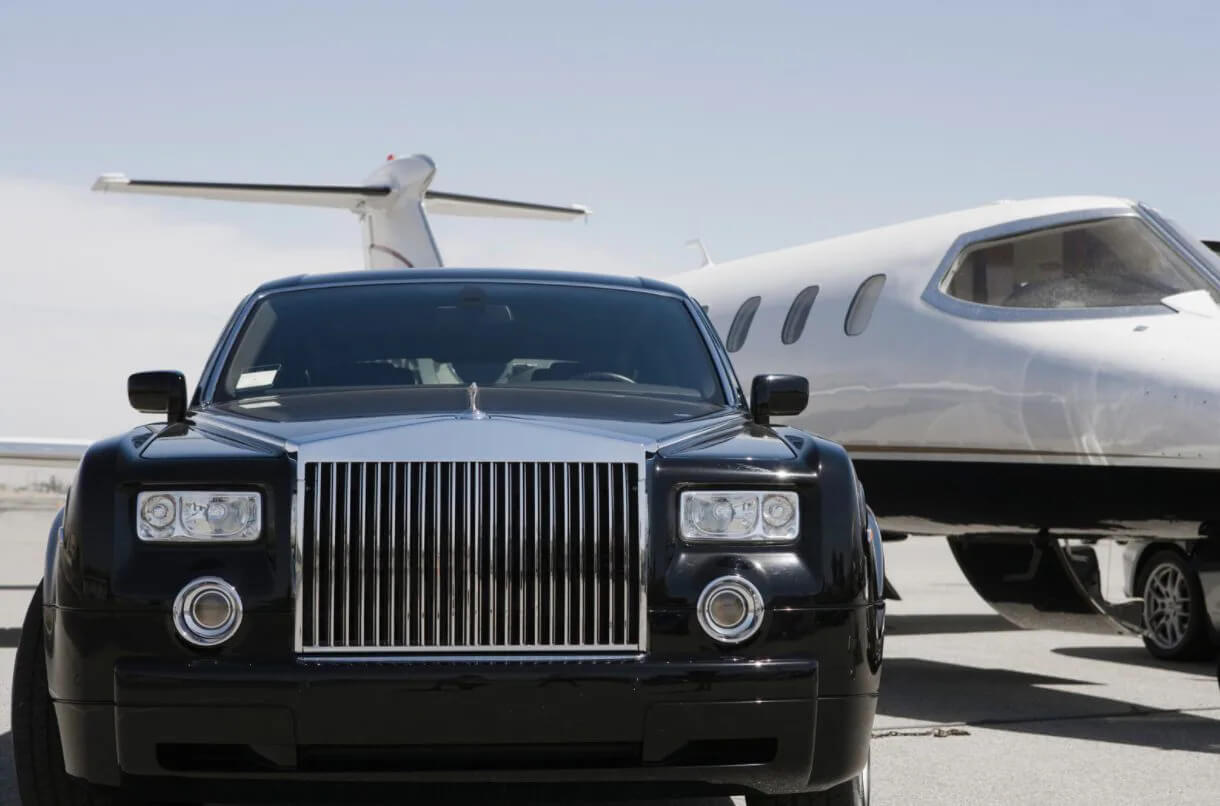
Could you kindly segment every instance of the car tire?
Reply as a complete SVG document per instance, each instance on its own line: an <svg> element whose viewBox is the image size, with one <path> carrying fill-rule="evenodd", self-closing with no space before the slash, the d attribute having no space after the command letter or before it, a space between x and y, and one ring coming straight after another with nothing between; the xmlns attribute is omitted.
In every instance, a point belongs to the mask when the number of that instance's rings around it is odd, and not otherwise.
<svg viewBox="0 0 1220 806"><path fill-rule="evenodd" d="M1196 573L1189 566L1184 556L1171 548L1158 551L1148 559L1141 572L1138 587L1143 597L1144 644L1151 655L1163 660L1191 660L1211 657L1215 651L1207 626L1207 615L1202 588Z"/></svg>
<svg viewBox="0 0 1220 806"><path fill-rule="evenodd" d="M23 623L14 666L11 715L12 725L13 758L19 797L23 806L112 806L116 801L110 794L68 775L65 770L59 728L47 684L42 597L42 587L40 582L31 601Z"/></svg>
<svg viewBox="0 0 1220 806"><path fill-rule="evenodd" d="M871 761L865 765L861 773L852 779L827 790L815 792L808 792L774 796L748 795L746 799L747 806L868 806L871 795L870 773Z"/></svg>

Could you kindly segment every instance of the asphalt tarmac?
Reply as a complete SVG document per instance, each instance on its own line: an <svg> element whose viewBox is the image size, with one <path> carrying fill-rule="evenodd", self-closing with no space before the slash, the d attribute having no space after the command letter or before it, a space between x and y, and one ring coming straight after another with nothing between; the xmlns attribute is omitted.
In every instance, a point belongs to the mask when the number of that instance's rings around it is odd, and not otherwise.
<svg viewBox="0 0 1220 806"><path fill-rule="evenodd" d="M943 539L919 539L886 545L891 577L904 599L890 604L883 689L872 743L874 804L1220 804L1220 696L1214 663L1168 664L1151 659L1136 639L1012 629L975 596L959 573ZM0 806L15 806L18 802L12 775L9 705L12 667L22 614L39 573L49 512L0 512ZM681 803L729 806L728 798Z"/></svg>

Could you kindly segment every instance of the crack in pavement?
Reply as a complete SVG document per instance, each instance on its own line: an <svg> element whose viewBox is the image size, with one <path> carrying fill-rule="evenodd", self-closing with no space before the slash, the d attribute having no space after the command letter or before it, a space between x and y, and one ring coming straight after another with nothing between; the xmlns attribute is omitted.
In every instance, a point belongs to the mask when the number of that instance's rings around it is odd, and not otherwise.
<svg viewBox="0 0 1220 806"><path fill-rule="evenodd" d="M1214 713L1220 717L1220 707L1209 707L1166 709L1157 709L1132 706L1129 710L1109 712L1036 717L998 718L946 723L931 727L893 728L872 731L872 738L885 738L897 736L947 736L970 735L967 731L955 732L959 728L971 727L1004 726L1008 725L1123 718L1138 718L1179 714L1184 716ZM1220 721L1217 721L1217 730L1220 731Z"/></svg>

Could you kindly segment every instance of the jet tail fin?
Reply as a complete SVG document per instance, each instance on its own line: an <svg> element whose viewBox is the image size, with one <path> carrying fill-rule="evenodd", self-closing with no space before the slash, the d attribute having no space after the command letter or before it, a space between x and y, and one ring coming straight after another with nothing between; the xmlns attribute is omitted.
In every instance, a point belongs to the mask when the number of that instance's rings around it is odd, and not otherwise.
<svg viewBox="0 0 1220 806"><path fill-rule="evenodd" d="M390 268L442 266L441 258L426 220L427 213L463 216L568 220L586 218L592 211L581 205L552 205L430 190L436 164L423 154L400 158L391 157L361 185L268 184L131 179L122 174L102 174L93 185L93 191L131 193L207 199L336 208L349 210L360 216L364 233L366 268Z"/></svg>

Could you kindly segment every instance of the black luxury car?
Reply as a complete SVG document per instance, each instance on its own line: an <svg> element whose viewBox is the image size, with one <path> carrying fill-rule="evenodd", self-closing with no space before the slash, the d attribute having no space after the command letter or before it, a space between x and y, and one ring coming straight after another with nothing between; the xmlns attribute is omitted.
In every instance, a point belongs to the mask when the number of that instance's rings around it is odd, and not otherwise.
<svg viewBox="0 0 1220 806"><path fill-rule="evenodd" d="M240 304L215 347L190 400L180 372L141 372L128 380L131 403L167 418L90 447L49 536L44 578L24 622L13 687L13 739L20 794L25 806L147 799L181 801L402 796L463 785L540 796L583 788L620 795L743 793L750 803L867 803L870 735L879 686L884 626L882 546L850 460L840 445L769 421L804 409L809 390L803 377L755 377L748 403L703 311L681 289L649 280L551 272L444 269L297 277L265 284Z"/></svg>

